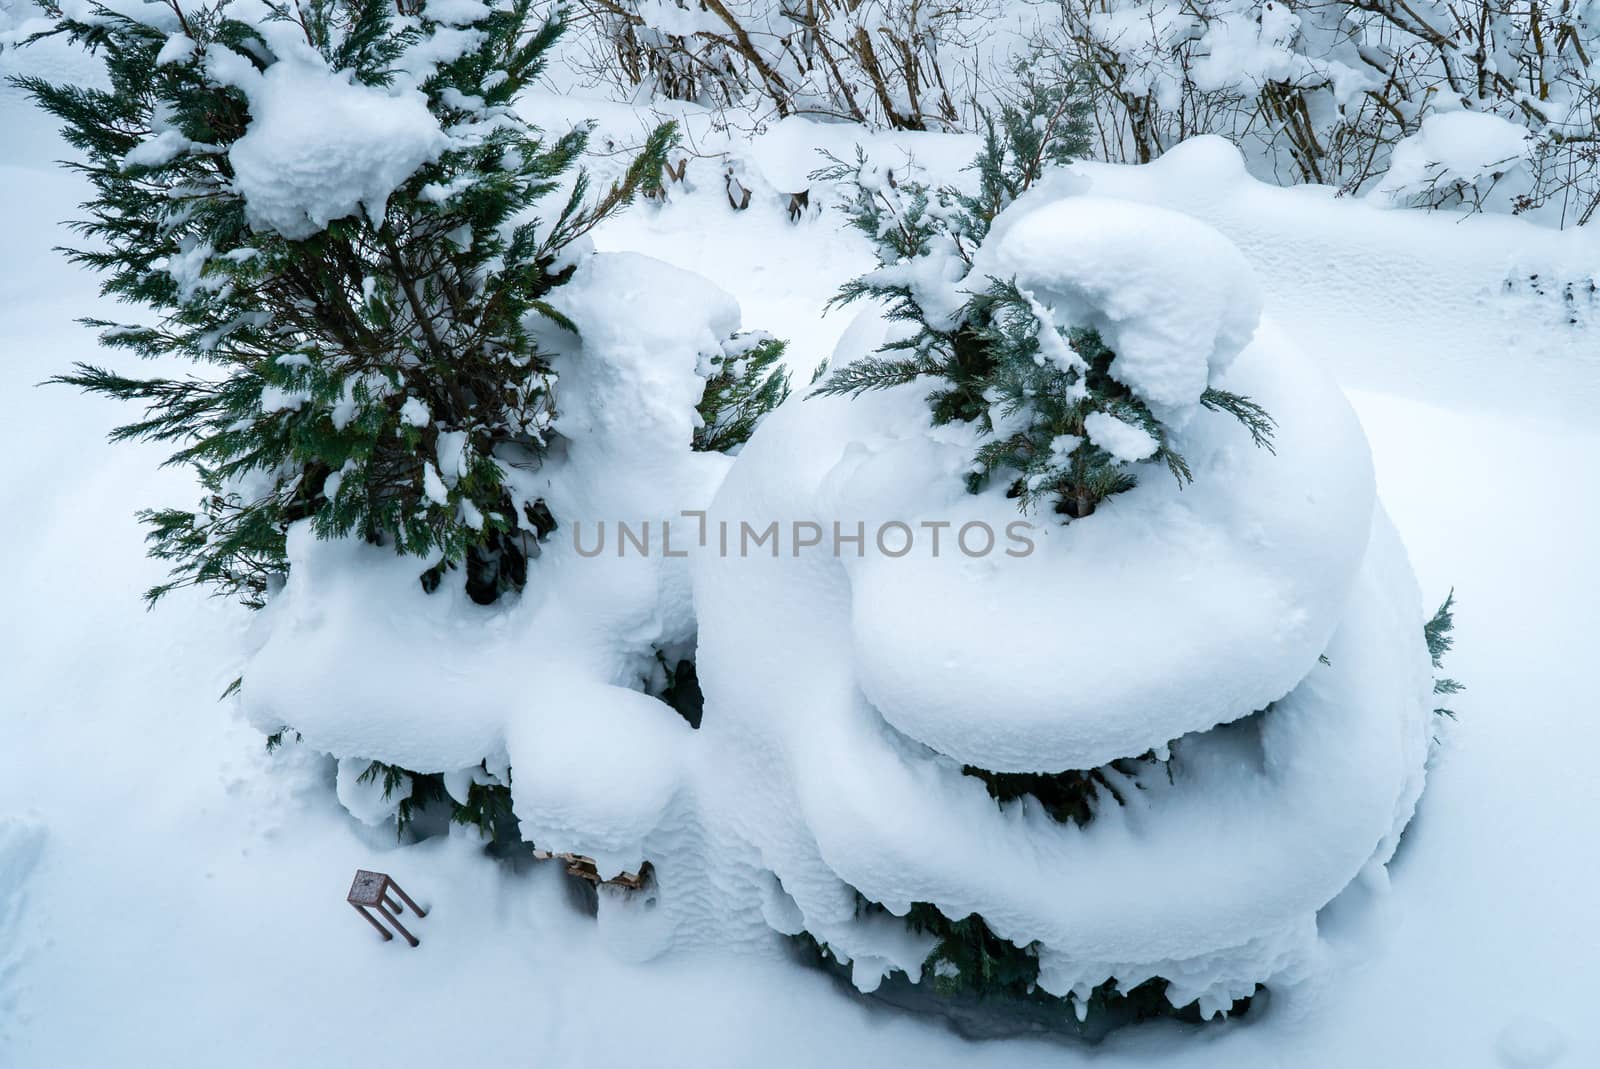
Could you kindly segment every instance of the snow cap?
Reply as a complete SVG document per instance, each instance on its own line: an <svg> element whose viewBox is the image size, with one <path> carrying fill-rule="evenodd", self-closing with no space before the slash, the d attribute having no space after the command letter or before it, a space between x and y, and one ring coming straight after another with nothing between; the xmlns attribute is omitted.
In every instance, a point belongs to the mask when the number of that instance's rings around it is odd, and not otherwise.
<svg viewBox="0 0 1600 1069"><path fill-rule="evenodd" d="M1168 422L1184 423L1213 377L1226 369L1254 335L1263 306L1259 284L1243 254L1219 232L1187 215L1163 208L1095 196L1072 196L1048 200L1026 196L1000 214L975 259L967 289L981 288L987 278L1014 282L1051 312L1061 326L1093 326L1117 355L1110 371Z"/></svg>

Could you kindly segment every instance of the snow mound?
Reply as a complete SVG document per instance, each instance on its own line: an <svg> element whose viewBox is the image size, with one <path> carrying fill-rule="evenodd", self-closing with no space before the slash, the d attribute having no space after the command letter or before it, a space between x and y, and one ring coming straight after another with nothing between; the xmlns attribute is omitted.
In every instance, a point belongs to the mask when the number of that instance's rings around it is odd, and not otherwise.
<svg viewBox="0 0 1600 1069"><path fill-rule="evenodd" d="M553 291L548 302L577 326L584 345L577 350L556 335L550 341L557 353L557 432L580 445L602 445L609 460L651 464L653 474L660 474L662 451L681 450L695 431L695 409L703 390L703 380L695 373L702 361L719 352L724 341L740 328L741 310L732 297L700 276L637 254L618 252L590 257L580 265L569 283ZM664 349L693 356L692 361L662 359Z"/></svg>
<svg viewBox="0 0 1600 1069"><path fill-rule="evenodd" d="M491 769L506 767L510 746L530 768L548 768L553 758L525 740L565 724L564 745L591 758L609 746L625 753L639 735L647 713L679 725L676 712L636 692L659 670L657 651L686 647L695 632L686 560L661 553L619 555L616 523L672 518L707 505L729 462L720 455L691 452L695 408L704 382L697 370L739 324L739 308L724 292L679 270L643 256L595 254L551 300L579 328L578 336L538 323L557 371L558 439L537 467L506 460L509 479L527 499L546 501L560 526L530 562L526 592L488 607L473 604L458 581L426 594L417 578L431 563L357 540L318 540L303 522L288 532L289 580L256 619L256 648L243 673L243 704L252 721L269 732L290 725L314 748L355 762L379 760L419 772L460 775L487 760ZM604 780L593 760L572 758L560 783L585 798ZM537 824L542 805L528 799L562 795L519 776L519 816ZM374 809L352 786L342 792L359 816ZM596 542L596 533L609 541L599 555L578 552ZM566 816L553 812L547 828L560 828Z"/></svg>
<svg viewBox="0 0 1600 1069"><path fill-rule="evenodd" d="M211 77L242 90L248 99L251 117L247 131L229 150L236 191L243 197L248 220L256 230L274 230L293 241L308 238L336 220L364 210L373 221L382 219L389 196L424 164L437 160L449 141L428 109L426 97L414 88L379 88L354 82L349 72L330 71L319 57L300 55L284 58L260 72L243 57L217 47L208 57Z"/></svg>
<svg viewBox="0 0 1600 1069"><path fill-rule="evenodd" d="M636 691L618 687L578 683L566 691L565 700L522 710L510 728L507 751L515 776L514 802L524 838L555 852L575 852L594 858L602 878L639 869L645 857L644 844L672 803L682 783L691 727L656 700Z"/></svg>
<svg viewBox="0 0 1600 1069"><path fill-rule="evenodd" d="M1072 196L1051 199L1025 196L1000 215L975 258L966 288L977 289L983 279L1013 280L1056 314L1059 321L1097 328L1117 357L1111 373L1169 419L1178 420L1196 405L1212 376L1223 371L1250 340L1261 314L1261 296L1253 272L1241 252L1213 229L1183 214L1100 197Z"/></svg>
<svg viewBox="0 0 1600 1069"><path fill-rule="evenodd" d="M914 574L882 562L884 582L862 583L862 565L829 557L701 559L696 567L705 722L726 800L814 934L857 968L857 984L868 989L893 968L916 977L929 948L896 923L858 918L853 888L897 914L928 901L952 918L976 912L1004 939L1041 945L1041 987L1062 996L1114 978L1127 987L1154 976L1166 977L1174 1005L1200 999L1203 1013L1219 1010L1312 951L1315 914L1370 862L1385 860L1419 793L1428 740L1430 667L1420 633L1420 603L1403 549L1367 489L1350 503L1363 528L1347 547L1356 571L1325 607L1324 646L1305 638L1298 675L1270 711L1209 732L1210 715L1173 745L1173 779L1152 773L1125 789L1126 807L1103 803L1086 829L1059 824L1031 802L997 807L980 780L962 773L973 752L935 753L895 730L867 679L869 661L896 660L899 683L926 672L931 683L917 697L966 714L969 741L993 738L997 696L1051 682L1080 684L1085 711L1112 672L1079 679L1078 634L1054 647L1066 667L1056 672L989 660L1061 609L1070 581L1030 596L1027 583L993 587L991 574L945 558ZM804 516L838 451L818 449L842 424L855 430L893 414L893 405L859 405L863 421L843 420L830 404L807 402L782 411L747 447L713 506L713 520L735 522L750 515ZM1165 692L1172 709L1151 702L1150 712L1182 721L1227 672L1184 685L1168 674L1209 668L1189 660L1142 665L1128 658L1162 644L1128 645L1137 635L1114 625L1156 624L1160 603L1101 628L1117 601L1099 586L1076 595L1088 607L1083 635L1117 634L1102 647L1121 672ZM1090 749L1073 741L1078 722L1040 710L1027 727L1043 738L1039 755L1004 750L1017 767L1060 767L1076 753L1140 752L1160 744L1172 728L1104 719L1121 740ZM1106 560L1105 543L1077 543L1028 574L1035 584L1084 556L1126 580L1138 570ZM907 639L863 655L860 636L893 622ZM1242 619L1196 615L1184 625L1193 642ZM928 651L917 643L941 629L966 641L957 670L953 641ZM1269 602L1253 601L1265 635L1282 622ZM904 700L894 710L909 718L918 708ZM941 683L957 689L952 698L935 697ZM953 577L930 590L942 567Z"/></svg>
<svg viewBox="0 0 1600 1069"><path fill-rule="evenodd" d="M1337 388L1277 333L1267 328L1219 382L1262 403L1280 421L1275 455L1257 447L1231 417L1203 410L1177 438L1194 468L1195 483L1181 487L1162 471L1148 471L1135 489L1107 500L1091 521L1065 525L1030 516L1032 552L1018 558L999 551L968 558L959 533L970 525L1000 533L1021 520L1012 501L996 493L967 495L959 478L973 450L965 436L930 433L919 391L880 393L850 401L815 399L777 414L764 434L764 449L812 453L818 474L803 477L791 467L768 477L787 486L818 488L801 519L907 523L919 531L948 522L944 546L923 536L904 557L871 552L842 559L853 593L850 626L857 686L889 723L908 736L954 759L998 771L1057 771L1092 767L1249 714L1290 691L1328 644L1365 551L1374 499L1372 467L1358 423ZM759 493L745 505L725 498L730 520L757 520L780 506Z"/></svg>
<svg viewBox="0 0 1600 1069"><path fill-rule="evenodd" d="M1389 170L1374 190L1374 195L1392 199L1424 191L1431 185L1447 186L1455 182L1471 184L1485 177L1500 174L1524 164L1532 148L1529 128L1497 115L1481 112L1459 111L1431 115L1424 119L1419 130L1398 143L1392 154Z"/></svg>
<svg viewBox="0 0 1600 1069"><path fill-rule="evenodd" d="M977 257L978 268L1027 288L1061 323L1097 325L1120 355L1135 354L1124 381L1185 418L1171 436L1195 474L1184 487L1154 468L1083 520L1021 515L999 487L971 495L962 480L979 439L968 425L929 426L926 382L844 398L795 399L771 416L738 457L711 508L712 525L836 531L808 549L796 537L778 553L703 553L693 562L704 708L701 803L708 815L731 814L783 891L773 927L810 931L869 990L895 969L918 979L931 946L897 918L924 902L955 919L978 913L996 935L1037 952L1042 990L1080 1000L1109 979L1123 990L1160 976L1172 1003L1221 1013L1260 983L1316 958L1316 914L1369 866L1385 864L1421 793L1431 720L1431 677L1418 594L1404 550L1376 499L1369 453L1358 423L1335 385L1259 316L1260 297L1236 250L1211 230L1170 213L1081 197L1019 201ZM1059 822L1031 795L998 805L972 767L999 773L1099 769L1118 783L1121 805L1102 794L1086 827ZM1257 447L1235 419L1196 404L1208 385L1250 396L1277 419L1276 454ZM868 313L846 332L834 365L876 348L890 327ZM1131 455L1143 448L1113 427L1088 428ZM1148 754L1161 758L1122 772L1107 763ZM863 914L859 895L885 907Z"/></svg>

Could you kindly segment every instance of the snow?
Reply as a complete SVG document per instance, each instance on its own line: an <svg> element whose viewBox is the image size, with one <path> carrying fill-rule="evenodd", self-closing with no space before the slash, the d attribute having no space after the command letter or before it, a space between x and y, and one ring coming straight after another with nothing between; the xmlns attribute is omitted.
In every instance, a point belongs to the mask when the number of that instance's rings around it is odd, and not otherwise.
<svg viewBox="0 0 1600 1069"><path fill-rule="evenodd" d="M336 220L364 210L370 219L381 220L390 195L423 165L436 160L449 142L428 109L426 98L416 89L397 86L387 90L354 82L349 72L330 71L315 54L286 56L259 73L245 58L214 45L208 52L208 70L219 83L238 87L248 97L251 117L247 131L229 150L236 191L244 198L247 218L256 230L274 230L290 240L306 239Z"/></svg>
<svg viewBox="0 0 1600 1069"><path fill-rule="evenodd" d="M934 901L951 917L978 910L1002 937L1043 942L1052 962L1042 983L1059 992L1114 976L1130 986L1151 975L1185 976L1181 994L1226 1003L1278 969L1291 949L1305 958L1316 940L1312 917L1373 858L1381 862L1416 801L1428 737L1428 664L1414 626L1419 607L1404 555L1386 521L1382 521L1350 614L1327 651L1330 661L1269 714L1234 731L1180 739L1175 783L1153 776L1125 810L1108 805L1086 830L1074 831L1027 807L996 808L979 783L935 755L899 745L812 655L824 653L837 623L820 608L839 597L815 581L781 600L759 584L794 570L763 560L720 581L714 570L703 571L702 660L709 683L706 732L730 735L741 760L718 762L763 786L759 795L745 795L747 824L769 823L762 851L816 930L846 957L855 953L854 904L830 894L840 879L898 910L915 901ZM807 656L788 669L747 649L751 635L775 636ZM772 631L755 631L729 597L740 586L763 594L746 602ZM817 841L798 850L793 840L797 818Z"/></svg>
<svg viewBox="0 0 1600 1069"><path fill-rule="evenodd" d="M881 714L900 731L948 756L994 770L1038 771L1089 768L1249 714L1289 691L1322 652L1337 623L1367 542L1373 498L1371 464L1355 417L1334 386L1277 331L1265 330L1220 382L1260 401L1280 422L1275 454L1255 448L1232 417L1202 410L1176 442L1193 466L1195 483L1182 487L1163 470L1145 471L1137 488L1105 502L1090 522L1062 526L1033 516L1036 552L1018 559L999 553L964 562L934 556L930 540L905 559L846 559L853 596L850 626L859 685ZM768 434L788 458L804 455L807 467L768 475L782 496L730 507L738 516L861 517L867 521L986 523L998 533L1020 517L1013 502L997 493L966 495L959 477L971 454L971 443L958 436L934 443L920 398L879 396L837 403L812 400L773 417ZM740 459L752 464L768 454L753 440ZM837 443L828 453L803 439L807 434ZM816 485L818 501L790 499ZM823 429L789 430L805 420Z"/></svg>
<svg viewBox="0 0 1600 1069"><path fill-rule="evenodd" d="M183 34L172 34L158 53L156 60L156 66L163 66L168 64L185 62L193 56L198 46L194 40Z"/></svg>
<svg viewBox="0 0 1600 1069"><path fill-rule="evenodd" d="M1280 188L1248 178L1240 151L1218 136L1187 140L1147 167L1079 166L1091 194L1110 195L1169 208L1204 220L1245 252L1274 316L1292 327L1296 342L1337 375L1344 386L1426 399L1448 407L1481 409L1490 403L1517 419L1583 420L1600 402L1600 362L1586 328L1596 307L1587 290L1597 256L1597 233L1586 227L1554 233L1515 219L1480 216L1458 218L1387 208L1315 187ZM1524 388L1506 390L1507 353L1516 353L1515 371Z"/></svg>
<svg viewBox="0 0 1600 1069"><path fill-rule="evenodd" d="M684 37L699 33L724 34L728 33L728 26L712 13L698 4L687 6L669 3L664 0L644 0L638 6L637 11L645 26L668 35Z"/></svg>
<svg viewBox="0 0 1600 1069"><path fill-rule="evenodd" d="M557 700L525 712L509 727L507 753L516 776L515 805L525 838L555 852L578 852L595 859L602 878L639 870L645 860L644 843L678 792L693 729L651 697L619 686L572 686Z"/></svg>
<svg viewBox="0 0 1600 1069"><path fill-rule="evenodd" d="M82 352L87 337L68 323L96 304L94 281L48 253L85 189L50 165L65 150L10 88L0 88L11 153L0 170L9 258L0 268L1 333L11 452L51 456L51 466L14 466L0 488L1 531L16 575L0 625L8 683L0 780L0 1062L23 1069L92 1064L196 1064L197 1051L223 1048L241 1065L370 1060L408 1066L472 1056L516 1062L534 1045L551 1064L621 1064L648 1048L662 1064L1244 1066L1586 1065L1600 1057L1589 1013L1596 992L1587 919L1600 869L1591 827L1600 789L1576 762L1600 742L1585 696L1600 516L1580 474L1600 463L1600 439L1586 419L1599 392L1586 321L1572 322L1561 298L1506 285L1527 273L1580 279L1594 264L1590 234L1550 235L1515 221L1423 216L1232 177L1237 154L1202 141L1147 169L1083 168L1097 195L1156 201L1222 229L1257 270L1278 341L1302 350L1349 391L1371 446L1378 484L1433 606L1455 584L1464 606L1449 671L1470 683L1437 751L1417 816L1384 876L1371 869L1316 916L1315 935L1293 924L1239 949L1280 979L1246 1020L1198 1032L1166 1024L1128 1030L1091 1052L1028 1040L963 1042L933 1023L859 1003L777 953L765 935L796 925L797 903L772 881L717 886L721 897L757 904L713 933L661 915L705 883L663 869L653 905L603 895L599 924L584 914L556 865L498 866L466 830L413 845L355 821L336 800L336 768L302 743L266 757L260 735L215 699L250 654L249 614L197 592L177 592L152 617L137 600L163 569L145 558L133 509L192 498L193 486L148 446L105 446L95 436L125 412L36 383ZM738 298L748 322L788 338L800 383L851 320L817 312L836 280L868 266L866 247L827 216L791 227L776 201L732 214L716 183L716 160L697 160L665 209L644 208L598 233L601 247L643 250L705 274ZM736 839L707 838L676 777L660 777L632 801L671 810L642 846L647 855L730 861L718 879L759 868ZM381 943L342 901L355 867L389 872L430 909L418 951ZM849 131L782 122L748 149L792 167L809 137L831 144ZM879 962L917 958L898 924L857 937L865 984ZM357 695L421 648L375 649L382 661L344 664L343 692ZM965 160L964 139L903 136L922 160ZM746 774L705 746L688 773L705 783ZM426 678L417 687L437 697L495 690L498 680L473 677L454 688ZM470 992L476 1013L438 1014L440 991ZM553 96L539 108L608 115L599 103ZM746 675L810 651L762 649ZM76 62L47 44L29 62L59 71ZM848 633L818 636L826 644L848 665ZM596 697L599 718L624 723L627 713ZM704 114L686 108L695 135L710 139ZM731 797L762 797L754 773ZM819 807L836 781L809 785ZM584 754L577 737L556 752Z"/></svg>
<svg viewBox="0 0 1600 1069"><path fill-rule="evenodd" d="M1431 184L1445 185L1457 181L1473 184L1483 177L1501 174L1523 163L1532 149L1529 129L1506 118L1487 112L1456 111L1431 115L1424 119L1418 132L1403 139L1393 150L1389 170L1374 189L1373 196L1395 198L1424 189Z"/></svg>
<svg viewBox="0 0 1600 1069"><path fill-rule="evenodd" d="M1276 455L1254 448L1230 417L1201 412L1182 433L1181 448L1196 461L1194 486L1151 478L1080 523L1035 525L1040 552L1019 557L878 553L699 556L694 560L706 737L720 775L702 786L708 811L734 810L806 922L868 991L892 968L916 975L927 948L902 944L897 958L857 919L852 887L897 913L925 900L952 918L978 912L1000 937L1041 947L1043 986L1059 994L1168 976L1175 1004L1198 999L1208 1015L1316 953L1315 915L1370 864L1385 862L1420 793L1432 705L1420 601L1399 541L1374 505L1370 460L1356 420L1329 379L1265 326L1218 382L1259 399L1285 428ZM967 495L960 478L973 444L963 432L930 428L921 384L859 397L791 400L742 451L710 509L715 525L848 521L1003 528L1017 511L1001 494ZM1107 805L1085 831L1060 826L1035 806L997 807L963 764L1010 772L1089 768L1169 743L1178 763L1171 783L1153 778L1124 809ZM848 331L835 367L874 345L872 331Z"/></svg>
<svg viewBox="0 0 1600 1069"><path fill-rule="evenodd" d="M253 623L258 645L245 665L242 704L251 720L268 732L289 724L314 748L341 758L377 759L421 772L456 772L485 760L504 762L516 724L577 717L597 734L584 745L626 744L625 697L596 704L594 687L633 688L652 673L655 649L683 645L694 636L686 562L679 557L607 554L592 559L579 552L578 536L598 523L614 524L678 518L683 510L705 507L726 465L725 457L690 452L695 410L704 382L696 369L739 328L740 308L724 291L660 262L640 255L607 253L588 257L550 303L580 329L577 337L547 325L554 362L561 450L537 468L510 467L511 477L529 501L544 499L556 516L572 518L530 562L527 594L486 608L472 603L459 582L428 595L416 579L428 563L353 539L317 540L305 521L291 528L288 541L291 570L287 585ZM441 505L463 472L463 435L439 435L437 469L424 468L425 492ZM560 783L594 774L573 763ZM574 686L587 686L590 699L576 698ZM677 717L655 702L658 715Z"/></svg>
<svg viewBox="0 0 1600 1069"><path fill-rule="evenodd" d="M10 980L28 964L23 935L22 920L29 878L38 862L46 840L45 827L36 820L18 816L0 816L0 1045L14 1037L14 1027L10 1022L16 1013L15 1001L10 992Z"/></svg>
<svg viewBox="0 0 1600 1069"><path fill-rule="evenodd" d="M483 20L490 14L490 8L479 0L428 0L423 10L428 18L441 23L456 26L468 26Z"/></svg>
<svg viewBox="0 0 1600 1069"><path fill-rule="evenodd" d="M1096 445L1104 449L1118 460L1131 463L1147 459L1157 451L1159 444L1152 435L1140 427L1136 427L1108 413L1096 411L1084 419L1084 428L1090 440ZM1051 448L1055 452L1055 442Z"/></svg>
<svg viewBox="0 0 1600 1069"><path fill-rule="evenodd" d="M376 827L392 823L401 803L410 796L412 789L411 776L402 775L398 784L387 788L383 774L375 774L362 780L372 763L363 760L346 758L338 761L336 777L336 796L346 811L366 825Z"/></svg>
<svg viewBox="0 0 1600 1069"><path fill-rule="evenodd" d="M1504 1064L1514 1069L1539 1069L1556 1064L1566 1049L1566 1044L1559 1030L1545 1020L1535 1017L1520 1017L1509 1024L1502 1030L1497 1040L1496 1049Z"/></svg>
<svg viewBox="0 0 1600 1069"><path fill-rule="evenodd" d="M189 149L192 143L177 130L166 129L143 142L123 157L123 168L158 166L169 162Z"/></svg>
<svg viewBox="0 0 1600 1069"><path fill-rule="evenodd" d="M1251 268L1240 252L1216 231L1186 215L1093 196L1060 196L1062 183L1051 183L1026 195L999 216L974 262L966 289L979 289L985 279L1012 280L1051 308L1063 322L1096 327L1117 356L1111 373L1162 412L1177 420L1192 411L1211 376L1223 371L1250 339L1261 313L1261 296Z"/></svg>
<svg viewBox="0 0 1600 1069"><path fill-rule="evenodd" d="M416 427L426 427L430 421L431 416L426 403L414 397L408 397L401 407L399 415L402 421Z"/></svg>

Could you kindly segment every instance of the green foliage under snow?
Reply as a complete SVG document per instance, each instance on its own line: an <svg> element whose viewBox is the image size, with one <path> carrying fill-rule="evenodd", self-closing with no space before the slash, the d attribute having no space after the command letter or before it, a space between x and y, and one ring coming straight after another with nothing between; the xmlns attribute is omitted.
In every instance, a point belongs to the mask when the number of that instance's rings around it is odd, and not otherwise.
<svg viewBox="0 0 1600 1069"><path fill-rule="evenodd" d="M159 64L169 33L106 7L80 19L55 11L56 30L103 56L109 88L16 79L64 128L95 194L75 227L85 240L69 257L105 274L104 292L157 315L130 325L92 320L104 344L148 358L180 357L201 369L186 377L135 377L88 363L55 380L146 406L143 417L118 428L112 437L173 444L169 463L195 468L206 492L199 506L145 512L152 554L172 563L172 578L148 592L152 599L179 585L207 585L258 606L285 569L285 528L307 518L321 537L353 535L466 572L469 591L482 602L521 585L531 544L549 530L535 515L541 504L518 496L507 469L537 462L554 416L553 375L529 330L530 320L555 316L544 298L571 273L562 253L641 191L653 189L675 134L670 124L655 128L623 177L596 196L577 166L588 131L545 138L510 107L537 76L564 23L536 18L531 0L515 0L477 23L478 44L432 70L420 84L430 114L450 135L443 151L404 180L378 217L353 213L298 241L249 224L228 153L251 123L250 102L239 89L217 82L207 58L226 54L264 72L279 62L261 25L235 20L220 2L172 11L195 48ZM313 0L274 10L336 71L367 87L388 85L402 56L438 27L426 15L398 18L389 0ZM190 147L166 159L130 157L157 130L175 131Z"/></svg>
<svg viewBox="0 0 1600 1069"><path fill-rule="evenodd" d="M938 384L928 397L934 424L971 423L984 439L969 468L968 488L975 493L999 478L1024 512L1045 506L1070 519L1088 516L1103 499L1136 485L1136 467L1089 440L1084 422L1099 412L1148 434L1156 446L1149 460L1164 466L1182 485L1193 480L1189 465L1171 442L1166 427L1139 396L1110 374L1115 355L1092 328L1058 331L1046 309L1010 279L969 280L965 303L953 317L926 307L916 284L919 268L945 261L968 271L995 218L1051 169L1084 154L1089 143L1088 110L1072 78L1057 77L1044 83L1025 74L1015 102L985 118L983 147L970 169L977 175L976 192L927 185L874 167L859 148L853 164L836 159L812 177L846 185L848 222L875 243L881 268L845 284L834 301L842 304L865 298L884 302L887 318L912 328L877 352L831 372L815 392L853 395L932 377ZM1274 421L1259 405L1240 395L1209 387L1200 401L1207 408L1228 413L1245 425L1257 445L1270 450Z"/></svg>

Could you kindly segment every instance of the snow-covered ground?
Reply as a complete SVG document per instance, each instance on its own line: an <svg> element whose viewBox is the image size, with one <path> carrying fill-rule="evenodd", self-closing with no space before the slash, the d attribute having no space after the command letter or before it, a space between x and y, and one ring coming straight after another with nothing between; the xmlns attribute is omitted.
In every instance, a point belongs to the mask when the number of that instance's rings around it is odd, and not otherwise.
<svg viewBox="0 0 1600 1069"><path fill-rule="evenodd" d="M67 151L13 89L0 89L0 122L7 148L0 170L0 395L6 402L0 512L10 592L0 622L0 1067L344 1064L359 1059L396 1066L493 1059L507 1064L830 1065L1525 1066L1600 1064L1591 1007L1600 991L1600 941L1588 919L1600 878L1600 788L1585 762L1600 743L1587 660L1597 634L1600 436L1587 421L1600 397L1588 278L1600 268L1600 242L1582 230L1556 234L1511 220L1406 214L1245 181L1216 144L1200 143L1147 170L1089 168L1095 189L1193 212L1240 244L1265 283L1268 313L1350 391L1373 447L1381 495L1404 539L1430 605L1454 585L1461 605L1449 673L1463 680L1418 813L1386 880L1352 888L1320 916L1324 962L1239 1022L1193 1030L1166 1023L1124 1031L1094 1050L1048 1042L963 1042L935 1023L865 1005L820 974L772 957L702 953L631 965L612 956L552 865L514 874L486 859L467 836L404 847L354 822L334 800L331 766L289 748L275 757L217 696L238 672L249 614L223 601L183 592L147 614L138 597L163 571L144 555L136 508L190 496L184 473L158 470L159 449L104 444L116 407L34 383L95 352L93 336L70 321L95 307L95 281L51 253L84 189L51 163ZM746 323L788 338L799 379L831 350L850 314L819 315L837 283L869 265L868 248L828 215L789 222L782 195L802 187L816 144L847 152L854 132L788 122L740 149L751 210L729 209L717 160L699 158L667 207L644 206L601 232L600 247L641 251L704 274L740 299ZM379 942L342 901L355 867L384 869L431 907L418 951ZM946 173L971 154L969 140L930 136L902 141ZM574 117L595 112L621 137L639 129L629 110L571 99L547 103ZM718 147L700 116L699 143Z"/></svg>

